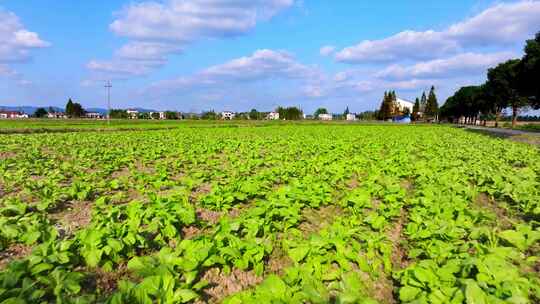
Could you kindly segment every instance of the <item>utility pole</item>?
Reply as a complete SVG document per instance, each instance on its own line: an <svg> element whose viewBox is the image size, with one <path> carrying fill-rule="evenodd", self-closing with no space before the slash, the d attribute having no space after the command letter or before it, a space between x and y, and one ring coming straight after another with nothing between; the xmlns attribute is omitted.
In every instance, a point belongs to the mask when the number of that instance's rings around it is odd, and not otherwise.
<svg viewBox="0 0 540 304"><path fill-rule="evenodd" d="M108 80L104 88L107 88L108 102L108 109L107 122L109 126L110 124L111 106L110 103L110 90L112 87L110 80L109 82Z"/></svg>

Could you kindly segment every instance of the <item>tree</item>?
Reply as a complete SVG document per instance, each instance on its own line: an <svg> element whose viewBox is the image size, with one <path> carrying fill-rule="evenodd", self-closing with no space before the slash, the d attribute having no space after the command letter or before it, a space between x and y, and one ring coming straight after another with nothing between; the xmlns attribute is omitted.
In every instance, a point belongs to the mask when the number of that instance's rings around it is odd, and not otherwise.
<svg viewBox="0 0 540 304"><path fill-rule="evenodd" d="M382 120L387 120L392 118L394 114L395 108L394 99L393 99L395 95L391 92L385 92L384 95L383 100L380 107L379 114L379 119Z"/></svg>
<svg viewBox="0 0 540 304"><path fill-rule="evenodd" d="M315 111L313 115L314 115L315 118L319 118L317 117L321 114L328 114L328 110L325 108L321 108L323 107L319 108Z"/></svg>
<svg viewBox="0 0 540 304"><path fill-rule="evenodd" d="M426 109L427 103L427 98L425 92L423 92L422 95L420 102L420 112L424 113Z"/></svg>
<svg viewBox="0 0 540 304"><path fill-rule="evenodd" d="M257 120L260 119L260 114L256 109L252 109L249 113L249 119L253 120Z"/></svg>
<svg viewBox="0 0 540 304"><path fill-rule="evenodd" d="M210 110L202 113L201 119L210 120L216 120L218 117L214 110Z"/></svg>
<svg viewBox="0 0 540 304"><path fill-rule="evenodd" d="M430 90L425 108L425 116L428 117L432 118L436 121L439 108L434 86L432 86Z"/></svg>
<svg viewBox="0 0 540 304"><path fill-rule="evenodd" d="M475 124L480 114L486 114L491 113L492 109L486 102L485 93L485 85L480 86L469 86L460 88L453 96L449 97L440 110L440 116L446 119L454 121L464 117L466 124Z"/></svg>
<svg viewBox="0 0 540 304"><path fill-rule="evenodd" d="M78 118L84 116L86 112L85 111L81 104L77 103L74 103L71 98L70 98L67 103L65 109L65 113L68 117L73 118Z"/></svg>
<svg viewBox="0 0 540 304"><path fill-rule="evenodd" d="M33 115L33 116L37 118L41 118L45 117L48 113L44 108L41 107L37 109L36 110Z"/></svg>
<svg viewBox="0 0 540 304"><path fill-rule="evenodd" d="M379 115L378 111L366 111L358 114L357 117L361 120L377 120L379 116Z"/></svg>
<svg viewBox="0 0 540 304"><path fill-rule="evenodd" d="M170 111L166 111L165 114L165 118L168 120L174 120L179 119L179 116L177 112Z"/></svg>
<svg viewBox="0 0 540 304"><path fill-rule="evenodd" d="M525 48L525 54L520 63L518 68L519 70L519 87L520 95L526 96L531 106L535 108L540 108L540 86L539 82L540 76L540 31L535 35L535 39L527 40Z"/></svg>
<svg viewBox="0 0 540 304"><path fill-rule="evenodd" d="M71 117L73 112L73 106L74 104L71 98L70 98L67 103L65 109L65 114L69 117Z"/></svg>
<svg viewBox="0 0 540 304"><path fill-rule="evenodd" d="M110 118L115 119L127 119L128 117L127 111L126 110L116 109L111 109L110 112Z"/></svg>
<svg viewBox="0 0 540 304"><path fill-rule="evenodd" d="M296 107L290 107L284 108L279 106L276 110L279 114L280 119L291 120L298 120L302 119L303 115L303 114L302 110Z"/></svg>
<svg viewBox="0 0 540 304"><path fill-rule="evenodd" d="M419 119L420 106L420 102L419 98L416 98L415 101L412 112L412 119L415 121Z"/></svg>
<svg viewBox="0 0 540 304"><path fill-rule="evenodd" d="M494 101L512 108L512 127L513 129L516 125L518 113L521 108L527 105L529 100L525 97L521 95L520 89L519 76L518 78L520 61L519 59L512 59L500 64L494 68L488 70L488 84L492 91L493 96L494 95L501 100Z"/></svg>
<svg viewBox="0 0 540 304"><path fill-rule="evenodd" d="M350 115L349 107L347 106L343 114L344 117L346 118L349 113Z"/></svg>

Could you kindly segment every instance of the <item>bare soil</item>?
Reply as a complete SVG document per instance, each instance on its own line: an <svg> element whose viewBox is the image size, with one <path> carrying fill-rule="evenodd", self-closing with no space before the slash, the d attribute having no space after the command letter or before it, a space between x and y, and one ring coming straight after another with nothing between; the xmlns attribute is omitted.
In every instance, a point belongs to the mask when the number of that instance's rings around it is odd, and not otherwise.
<svg viewBox="0 0 540 304"><path fill-rule="evenodd" d="M202 275L202 280L206 280L209 284L207 289L204 290L204 294L203 301L209 303L219 303L225 298L231 295L242 291L259 284L263 281L263 277L259 277L252 271L244 271L237 269L233 269L230 274L227 274L218 268L210 268Z"/></svg>
<svg viewBox="0 0 540 304"><path fill-rule="evenodd" d="M304 235L308 236L308 235L319 232L323 228L331 224L334 220L336 216L343 214L343 210L338 206L334 205L326 206L317 209L307 208L302 211L303 222L299 225L299 229L304 232Z"/></svg>
<svg viewBox="0 0 540 304"><path fill-rule="evenodd" d="M210 224L210 225L214 225L217 224L223 215L223 212L210 210L202 208L197 208L196 212L197 216L197 218Z"/></svg>
<svg viewBox="0 0 540 304"><path fill-rule="evenodd" d="M514 226L515 219L512 219L507 210L500 205L495 201L489 197L486 193L481 193L475 197L475 204L482 209L488 211L496 216L496 223L500 225L504 229L508 229Z"/></svg>
<svg viewBox="0 0 540 304"><path fill-rule="evenodd" d="M55 222L61 233L63 233L66 235L71 235L78 230L86 227L90 224L92 216L92 212L93 202L87 201L77 201L73 202L70 202L67 207L59 212L49 214L50 218Z"/></svg>
<svg viewBox="0 0 540 304"><path fill-rule="evenodd" d="M0 252L0 270L4 269L11 261L16 260L22 259L30 254L33 248L32 246L21 244L14 244L5 249L4 251Z"/></svg>

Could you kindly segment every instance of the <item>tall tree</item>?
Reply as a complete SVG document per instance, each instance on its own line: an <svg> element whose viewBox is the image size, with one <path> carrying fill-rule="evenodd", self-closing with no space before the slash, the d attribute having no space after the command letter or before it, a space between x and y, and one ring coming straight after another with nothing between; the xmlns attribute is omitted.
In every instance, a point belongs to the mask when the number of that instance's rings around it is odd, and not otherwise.
<svg viewBox="0 0 540 304"><path fill-rule="evenodd" d="M37 109L36 110L33 115L34 117L38 118L42 118L46 116L48 112L43 108L41 107Z"/></svg>
<svg viewBox="0 0 540 304"><path fill-rule="evenodd" d="M392 92L385 92L384 95L379 112L379 118L382 120L387 120L392 118L394 113L394 109L393 94Z"/></svg>
<svg viewBox="0 0 540 304"><path fill-rule="evenodd" d="M429 93L425 109L425 115L436 120L439 108L434 86L432 86Z"/></svg>
<svg viewBox="0 0 540 304"><path fill-rule="evenodd" d="M500 64L494 68L488 70L488 85L492 90L492 94L497 96L497 98L501 98L500 102L512 108L512 127L513 129L516 125L518 114L520 109L528 104L528 99L520 94L520 85L518 76L520 61L519 59L513 59Z"/></svg>
<svg viewBox="0 0 540 304"><path fill-rule="evenodd" d="M519 65L519 83L520 95L526 96L531 106L535 108L540 108L540 81L539 83L540 75L540 32L538 32L534 39L528 40L526 41L525 54Z"/></svg>
<svg viewBox="0 0 540 304"><path fill-rule="evenodd" d="M65 107L65 113L68 117L72 117L73 115L73 106L74 104L71 98L70 97Z"/></svg>
<svg viewBox="0 0 540 304"><path fill-rule="evenodd" d="M315 114L313 114L315 118L319 118L317 117L321 114L328 114L328 110L325 108L324 108L321 107L317 109L314 113Z"/></svg>
<svg viewBox="0 0 540 304"><path fill-rule="evenodd" d="M343 114L344 117L346 118L347 115L350 114L349 107L347 106Z"/></svg>
<svg viewBox="0 0 540 304"><path fill-rule="evenodd" d="M420 112L424 113L426 109L427 103L427 98L425 92L423 92L420 100Z"/></svg>
<svg viewBox="0 0 540 304"><path fill-rule="evenodd" d="M256 120L260 119L260 115L258 111L255 109L251 109L251 111L249 113L249 118L252 120Z"/></svg>
<svg viewBox="0 0 540 304"><path fill-rule="evenodd" d="M419 98L416 98L415 101L412 112L412 119L416 121L419 119L420 106L420 102Z"/></svg>
<svg viewBox="0 0 540 304"><path fill-rule="evenodd" d="M83 117L86 113L85 109L84 109L80 103L73 103L72 113L72 117L78 118Z"/></svg>
<svg viewBox="0 0 540 304"><path fill-rule="evenodd" d="M280 119L291 120L299 120L303 118L303 112L300 108L296 107L290 107L284 108L279 106L276 110L279 114Z"/></svg>

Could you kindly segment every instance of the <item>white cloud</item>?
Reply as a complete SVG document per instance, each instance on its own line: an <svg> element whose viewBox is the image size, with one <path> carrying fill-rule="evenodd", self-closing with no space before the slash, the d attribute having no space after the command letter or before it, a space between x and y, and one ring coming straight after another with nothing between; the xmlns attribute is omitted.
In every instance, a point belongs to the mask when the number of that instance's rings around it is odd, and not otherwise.
<svg viewBox="0 0 540 304"><path fill-rule="evenodd" d="M421 32L408 30L384 39L371 41L365 40L356 45L345 48L335 54L336 61L350 63L364 63L431 59L462 51L467 48L483 46L498 47L514 43L522 43L525 38L532 36L540 27L540 1L523 1L513 3L499 4L492 7L475 16L464 21L453 25L443 31L430 30Z"/></svg>
<svg viewBox="0 0 540 304"><path fill-rule="evenodd" d="M522 43L525 39L529 38L540 29L540 1L522 1L514 3L499 4L492 7L469 19L451 26L446 32L446 35L459 41L464 45L497 45L513 43L517 42Z"/></svg>
<svg viewBox="0 0 540 304"><path fill-rule="evenodd" d="M208 78L236 80L255 80L265 78L281 77L290 78L295 78L308 77L314 73L314 69L296 62L293 56L285 52L264 49L255 51L251 56L244 57L232 60L226 63L208 68L203 71L201 75Z"/></svg>
<svg viewBox="0 0 540 304"><path fill-rule="evenodd" d="M261 21L267 20L283 10L293 5L294 0L170 0L163 2L149 1L131 4L118 13L118 17L110 26L111 31L120 36L130 39L128 43L115 52L115 57L111 60L93 60L87 64L87 68L97 73L111 73L115 76L125 77L146 75L153 70L166 64L168 56L181 53L187 44L204 39L218 38L239 36L248 32L252 29Z"/></svg>
<svg viewBox="0 0 540 304"><path fill-rule="evenodd" d="M152 85L151 88L166 91L170 91L192 89L210 85L214 86L227 83L226 84L252 82L261 80L280 79L297 79L304 80L315 79L320 76L317 67L307 66L300 63L290 54L286 52L263 49L255 51L252 55L231 60L225 63L207 68L193 75L181 77L171 80L160 81Z"/></svg>
<svg viewBox="0 0 540 304"><path fill-rule="evenodd" d="M392 65L375 74L375 77L392 80L400 80L414 78L449 78L455 76L461 76L465 74L480 73L484 72L486 69L506 60L517 57L515 54L508 52L502 52L498 53L490 53L486 54L474 53L466 53L460 54L444 59L439 59L418 63L410 66L396 65Z"/></svg>
<svg viewBox="0 0 540 304"><path fill-rule="evenodd" d="M30 56L29 52L33 49L47 47L51 44L40 39L37 33L28 31L22 24L19 19L14 13L6 11L0 8L0 62L18 62L28 60Z"/></svg>
<svg viewBox="0 0 540 304"><path fill-rule="evenodd" d="M431 58L455 51L459 49L458 44L454 41L446 39L441 33L433 31L420 32L410 31L404 31L388 38L374 41L366 40L357 45L345 48L337 53L335 57L338 61L349 63L376 62L381 62L408 59L422 59Z"/></svg>
<svg viewBox="0 0 540 304"><path fill-rule="evenodd" d="M119 18L110 25L111 30L116 34L136 40L153 41L172 41L183 44L189 41L205 38L232 36L243 34L255 27L258 21L266 20L282 10L292 6L293 0L170 0L163 3L151 1L128 5L119 15Z"/></svg>
<svg viewBox="0 0 540 304"><path fill-rule="evenodd" d="M167 55L177 53L177 54L182 52L182 48L169 44L165 43L153 42L131 42L127 44L122 47L116 52L116 57L129 60L143 60L158 61L165 62L167 59Z"/></svg>
<svg viewBox="0 0 540 304"><path fill-rule="evenodd" d="M336 47L335 46L327 45L321 48L319 52L320 52L320 55L324 56L328 56L332 54L336 49Z"/></svg>
<svg viewBox="0 0 540 304"><path fill-rule="evenodd" d="M123 79L134 76L143 76L148 74L154 69L164 64L163 62L155 61L128 61L115 59L107 61L93 60L87 64L87 68L102 76L106 75L110 79Z"/></svg>

